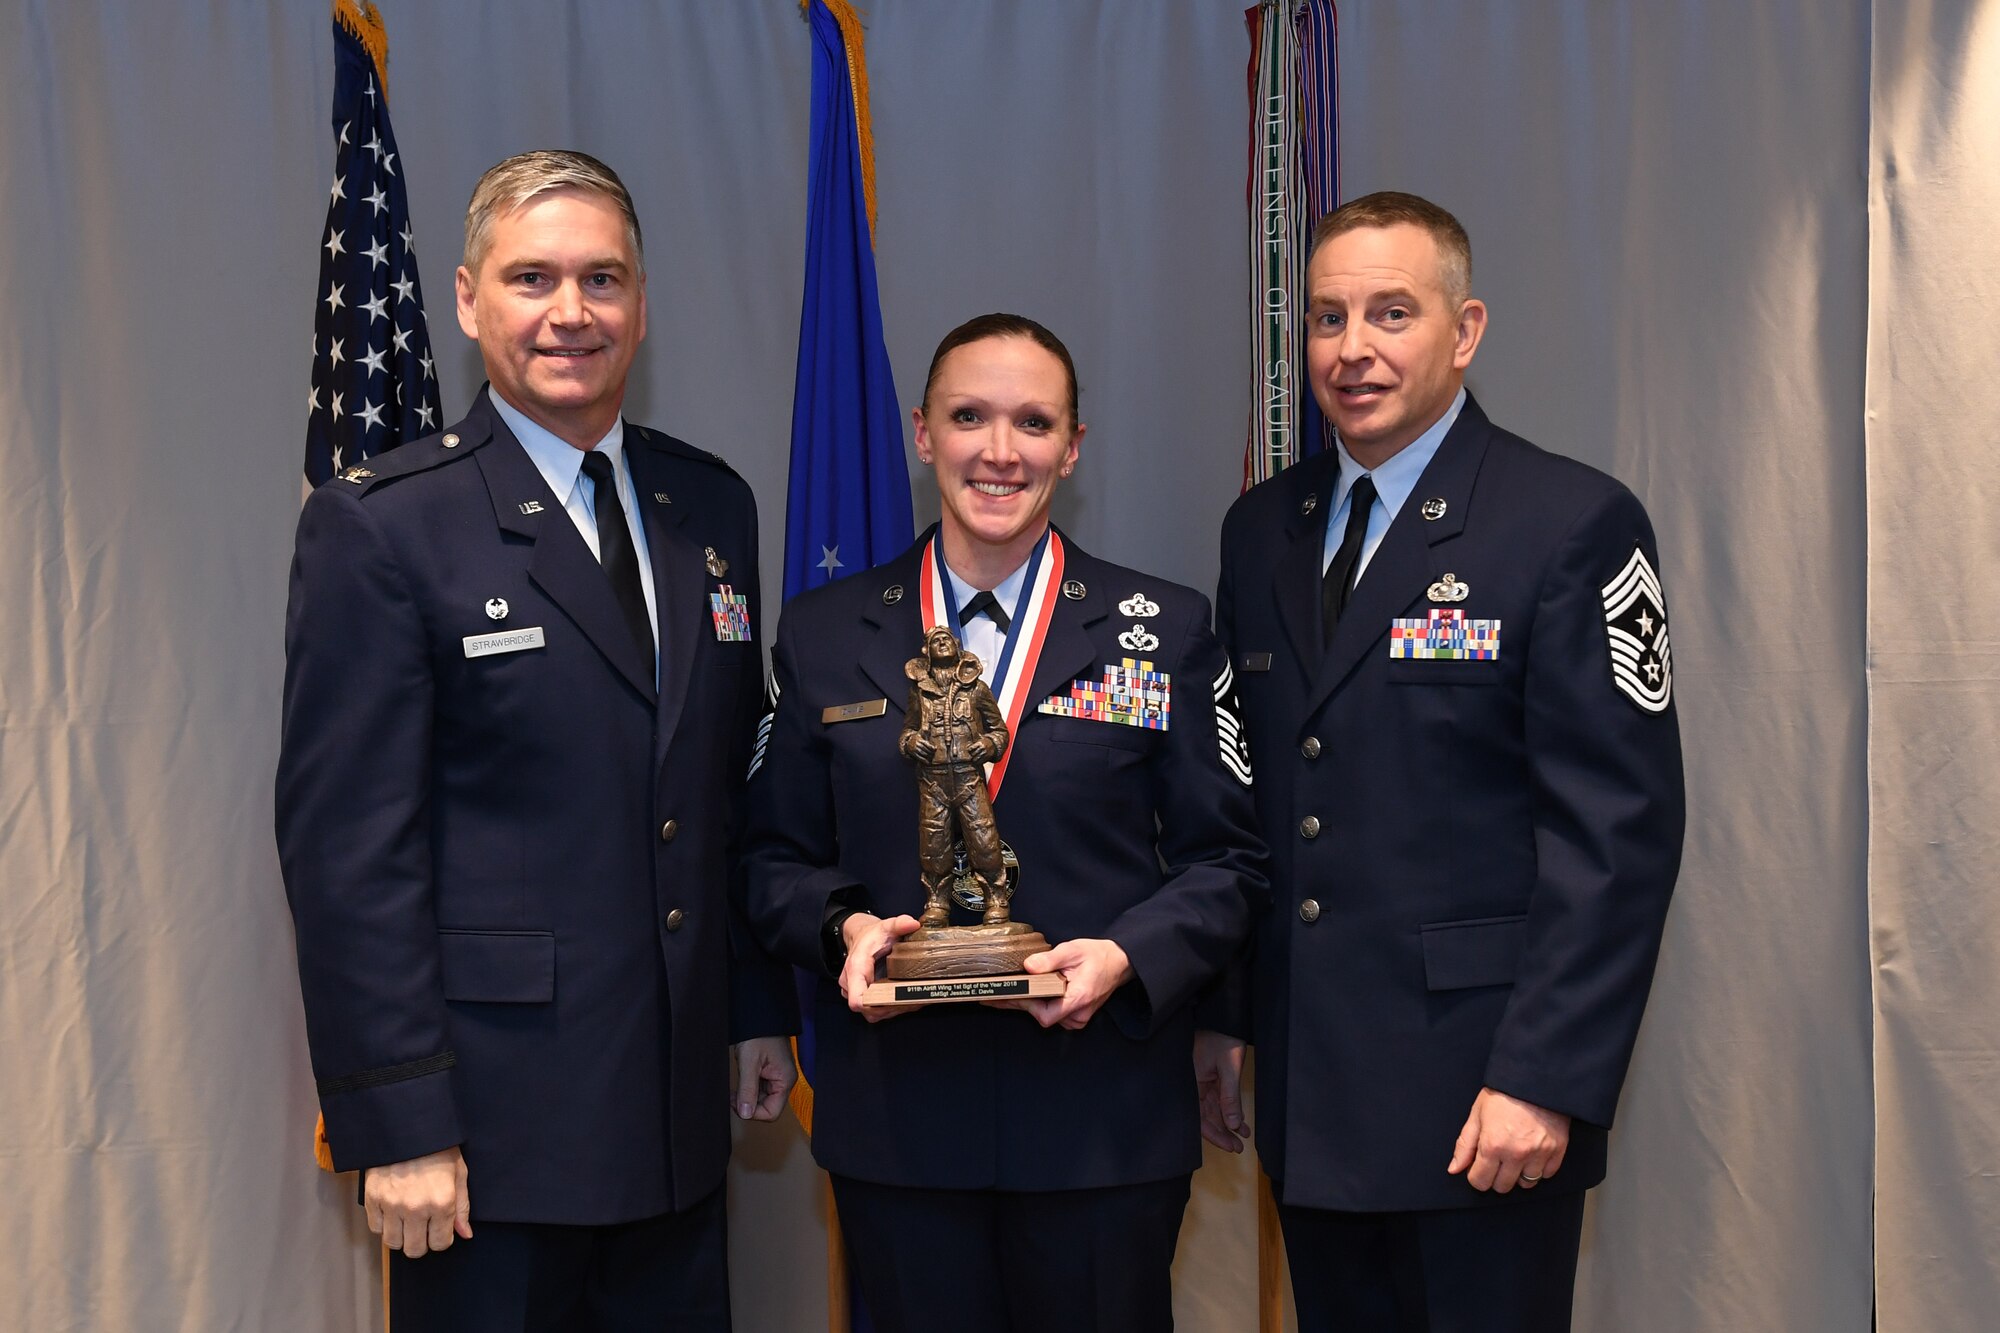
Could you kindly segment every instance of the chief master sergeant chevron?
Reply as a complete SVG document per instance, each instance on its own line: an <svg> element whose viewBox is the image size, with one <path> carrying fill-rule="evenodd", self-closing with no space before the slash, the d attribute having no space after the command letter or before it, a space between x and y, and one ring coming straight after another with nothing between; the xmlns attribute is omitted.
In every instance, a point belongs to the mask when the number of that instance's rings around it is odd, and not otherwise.
<svg viewBox="0 0 2000 1333"><path fill-rule="evenodd" d="M342 472L311 495L300 518L288 616L283 742L276 791L278 843L295 929L311 1056L335 1166L363 1170L366 1217L391 1249L390 1311L396 1330L659 1326L722 1331L729 1323L722 1184L729 1143L726 1100L744 1117L775 1118L794 1074L784 1037L796 1023L789 977L758 954L731 914L743 785L761 690L755 510L749 488L714 456L619 417L628 372L646 328L645 272L637 213L615 172L580 152L535 152L504 160L481 177L470 203L456 308L491 380L460 423Z"/></svg>
<svg viewBox="0 0 2000 1333"><path fill-rule="evenodd" d="M1224 524L1217 634L1232 657L1257 766L1256 805L1273 858L1274 909L1256 935L1247 1004L1224 1005L1197 1044L1206 1134L1228 1147L1244 1129L1235 1086L1245 1036L1258 1046L1258 1150L1278 1197L1302 1329L1537 1331L1568 1329L1585 1190L1604 1178L1607 1134L1647 996L1682 847L1684 796L1665 607L1652 529L1642 505L1616 480L1493 426L1461 385L1486 326L1486 306L1470 296L1470 242L1451 214L1413 195L1382 193L1351 201L1319 223L1307 272L1309 378L1341 445L1251 489Z"/></svg>

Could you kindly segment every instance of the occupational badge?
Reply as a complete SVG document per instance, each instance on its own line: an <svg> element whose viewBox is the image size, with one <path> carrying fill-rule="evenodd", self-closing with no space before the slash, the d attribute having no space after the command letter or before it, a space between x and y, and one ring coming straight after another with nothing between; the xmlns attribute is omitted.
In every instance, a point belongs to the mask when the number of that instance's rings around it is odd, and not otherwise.
<svg viewBox="0 0 2000 1333"><path fill-rule="evenodd" d="M1656 715L1665 712L1672 702L1671 652L1663 593L1658 577L1642 550L1636 547L1619 574L1602 588L1612 680L1617 689L1643 712Z"/></svg>
<svg viewBox="0 0 2000 1333"><path fill-rule="evenodd" d="M1495 619L1468 619L1462 610L1433 609L1425 617L1392 619L1390 628L1389 655L1392 660L1460 660L1489 661L1499 659L1502 621Z"/></svg>
<svg viewBox="0 0 2000 1333"><path fill-rule="evenodd" d="M752 638L747 595L733 593L730 585L722 584L709 597L716 639L721 642L748 642Z"/></svg>
<svg viewBox="0 0 2000 1333"><path fill-rule="evenodd" d="M705 563L708 574L712 577L719 579L726 575L729 567L728 562L719 556L713 547L704 547Z"/></svg>
<svg viewBox="0 0 2000 1333"><path fill-rule="evenodd" d="M1135 618L1140 618L1158 615L1160 611L1159 605L1151 601L1141 592L1137 592L1117 605L1121 614Z"/></svg>
<svg viewBox="0 0 2000 1333"><path fill-rule="evenodd" d="M491 619L496 621L505 619L509 613L509 605L504 598L495 597L489 599L485 604L485 613Z"/></svg>
<svg viewBox="0 0 2000 1333"><path fill-rule="evenodd" d="M1427 591L1428 600L1433 603L1444 604L1463 602L1469 596L1469 587L1464 583L1456 580L1456 574L1447 571L1440 580L1430 585Z"/></svg>
<svg viewBox="0 0 2000 1333"><path fill-rule="evenodd" d="M1128 651L1147 652L1158 649L1160 641L1156 635L1151 634L1143 623L1137 623L1129 630L1119 635L1119 644Z"/></svg>

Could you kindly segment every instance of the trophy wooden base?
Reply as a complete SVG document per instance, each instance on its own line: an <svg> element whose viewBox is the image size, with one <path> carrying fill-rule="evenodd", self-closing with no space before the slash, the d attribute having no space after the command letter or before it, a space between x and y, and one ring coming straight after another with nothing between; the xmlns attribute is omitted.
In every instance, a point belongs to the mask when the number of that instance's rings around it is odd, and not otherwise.
<svg viewBox="0 0 2000 1333"><path fill-rule="evenodd" d="M896 943L887 957L886 974L890 980L949 979L987 977L1021 973L1025 958L1050 948L1045 938L1025 923L1009 922L1001 924L958 927L920 928Z"/></svg>
<svg viewBox="0 0 2000 1333"><path fill-rule="evenodd" d="M1058 974L1017 974L980 977L877 981L864 994L863 1004L871 1006L889 1006L965 1002L1004 998L1033 998L1062 996L1067 986Z"/></svg>

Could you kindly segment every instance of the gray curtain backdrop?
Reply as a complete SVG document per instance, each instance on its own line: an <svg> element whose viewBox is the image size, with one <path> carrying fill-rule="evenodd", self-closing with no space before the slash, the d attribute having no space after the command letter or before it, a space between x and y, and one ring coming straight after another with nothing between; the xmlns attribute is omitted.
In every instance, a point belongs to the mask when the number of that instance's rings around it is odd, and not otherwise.
<svg viewBox="0 0 2000 1333"><path fill-rule="evenodd" d="M1625 478L1654 513L1675 629L1693 821L1655 996L1586 1233L1577 1324L1591 1330L1867 1329L1877 1285L1884 1331L1977 1328L2000 1302L1996 1023L2000 656L1992 627L2000 470L1984 440L1995 424L2000 5L1986 0L1345 0L1340 7L1344 193L1399 187L1434 196L1467 221L1493 325L1471 382L1496 420ZM42 1330L368 1330L379 1323L378 1263L346 1178L319 1173L307 1151L315 1108L270 825L286 571L297 504L316 258L332 161L330 19L320 0L15 0L0 17L0 1155L0 1327ZM1057 517L1088 549L1207 588L1220 517L1237 490L1248 406L1244 0L873 0L867 12L881 203L878 254L889 346L907 411L936 338L971 313L1013 308L1048 322L1076 352L1090 437ZM651 326L628 412L727 455L763 500L768 570L779 558L802 258L809 37L792 0L665 4L389 0L392 100L448 412L466 403L480 374L448 304L464 201L483 167L526 146L577 145L612 161L634 189L649 238ZM824 1326L823 1186L795 1125L744 1131L731 1181L738 1326L753 1333ZM1182 1328L1220 1333L1253 1326L1253 1175L1232 1158L1200 1174L1176 1274Z"/></svg>

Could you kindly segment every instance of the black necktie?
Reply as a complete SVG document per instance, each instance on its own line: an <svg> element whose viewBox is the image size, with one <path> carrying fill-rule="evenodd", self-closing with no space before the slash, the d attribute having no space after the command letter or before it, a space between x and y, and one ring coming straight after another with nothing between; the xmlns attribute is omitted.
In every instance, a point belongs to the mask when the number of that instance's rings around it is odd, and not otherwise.
<svg viewBox="0 0 2000 1333"><path fill-rule="evenodd" d="M1324 575L1322 590L1322 631L1323 647L1330 644L1337 623L1350 597L1365 539L1368 520L1377 494L1371 477L1365 474L1355 482L1350 492L1350 512L1342 541Z"/></svg>
<svg viewBox="0 0 2000 1333"><path fill-rule="evenodd" d="M960 619L963 624L983 613L991 619L1000 633L1005 634L1009 628L1010 618L991 591L979 591L962 609Z"/></svg>
<svg viewBox="0 0 2000 1333"><path fill-rule="evenodd" d="M614 478L612 461L603 454L593 450L585 452L581 470L592 480L600 560L633 635L649 659L654 656L655 642L640 577L637 558Z"/></svg>

